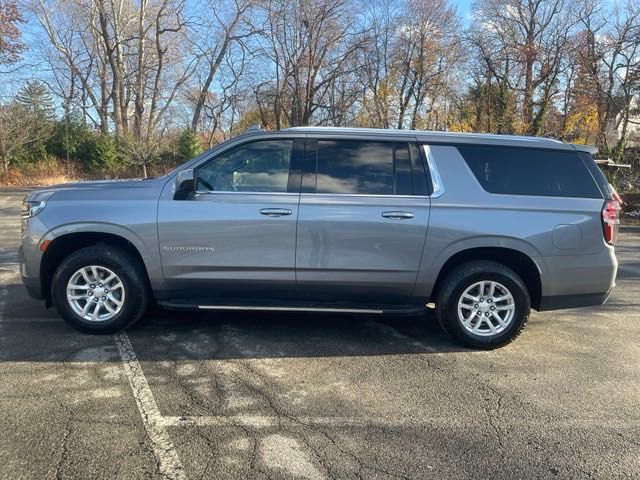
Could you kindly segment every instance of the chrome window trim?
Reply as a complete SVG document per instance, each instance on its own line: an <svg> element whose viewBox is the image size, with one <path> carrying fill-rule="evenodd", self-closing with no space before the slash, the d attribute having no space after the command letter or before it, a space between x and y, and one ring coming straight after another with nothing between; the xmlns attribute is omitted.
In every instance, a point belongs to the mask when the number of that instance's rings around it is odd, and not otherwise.
<svg viewBox="0 0 640 480"><path fill-rule="evenodd" d="M305 192L300 195L304 196L327 197L337 197L335 196L343 197L366 198L394 198L417 199L426 199L430 196L422 195L404 195L382 194L355 194L351 193L347 194L343 193L321 193Z"/></svg>
<svg viewBox="0 0 640 480"><path fill-rule="evenodd" d="M300 195L304 196L325 197L334 197L339 196L339 197L370 198L393 198L416 199L427 199L430 197L426 195L407 195L373 194L352 194L330 193L315 193L275 192L247 192L225 191L220 191L207 190L203 191L195 191L194 193L198 195L210 194L213 195L224 195L228 194L233 195L271 195L296 196Z"/></svg>
<svg viewBox="0 0 640 480"><path fill-rule="evenodd" d="M271 196L276 195L297 196L301 193L291 192L269 192L237 191L222 191L206 190L200 191L196 190L194 193L197 195L209 194L216 195L223 195L227 194L236 195L269 195Z"/></svg>
<svg viewBox="0 0 640 480"><path fill-rule="evenodd" d="M428 166L432 184L433 190L432 194L428 197L433 198L437 198L441 196L445 193L445 189L438 169L433 157L433 154L429 145L423 143L422 147Z"/></svg>

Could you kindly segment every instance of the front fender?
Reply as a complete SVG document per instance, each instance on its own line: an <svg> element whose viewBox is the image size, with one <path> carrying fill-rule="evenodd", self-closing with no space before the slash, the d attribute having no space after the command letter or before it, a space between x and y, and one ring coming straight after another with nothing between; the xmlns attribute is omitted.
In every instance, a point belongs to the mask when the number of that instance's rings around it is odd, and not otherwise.
<svg viewBox="0 0 640 480"><path fill-rule="evenodd" d="M97 234L106 234L119 237L131 243L140 255L147 271L150 282L154 289L163 287L164 283L157 244L157 236L155 228L141 228L139 232L121 225L105 222L75 222L57 226L46 233L42 238L40 242L47 240L53 241L64 236L72 234L88 233Z"/></svg>

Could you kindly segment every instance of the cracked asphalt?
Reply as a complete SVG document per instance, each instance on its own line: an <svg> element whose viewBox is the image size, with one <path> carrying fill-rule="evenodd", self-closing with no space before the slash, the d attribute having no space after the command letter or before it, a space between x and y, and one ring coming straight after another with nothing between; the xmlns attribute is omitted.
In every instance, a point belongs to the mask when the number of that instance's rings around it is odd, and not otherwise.
<svg viewBox="0 0 640 480"><path fill-rule="evenodd" d="M490 352L465 350L448 341L429 315L422 318L250 313L190 314L155 311L127 332L149 391L162 419L154 426L164 430L181 465L182 479L391 479L640 478L640 229L623 231L617 253L621 264L617 288L607 305L592 308L533 314L525 333L512 345ZM114 336L90 336L73 331L41 303L28 298L18 276L16 251L19 238L19 211L23 192L0 190L0 322L0 479L167 479L158 460L158 445L149 438L147 417L141 413Z"/></svg>

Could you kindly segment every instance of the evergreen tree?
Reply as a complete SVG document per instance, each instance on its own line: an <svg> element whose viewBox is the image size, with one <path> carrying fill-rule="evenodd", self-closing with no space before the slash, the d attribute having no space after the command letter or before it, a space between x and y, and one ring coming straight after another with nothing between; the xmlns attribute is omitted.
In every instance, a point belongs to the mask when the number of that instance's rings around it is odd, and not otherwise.
<svg viewBox="0 0 640 480"><path fill-rule="evenodd" d="M118 164L118 151L116 143L111 136L104 134L99 134L90 147L88 154L90 167L95 170L114 169Z"/></svg>
<svg viewBox="0 0 640 480"><path fill-rule="evenodd" d="M180 135L177 140L177 155L179 161L186 161L196 156L202 152L201 146L194 131L191 129L185 129Z"/></svg>
<svg viewBox="0 0 640 480"><path fill-rule="evenodd" d="M42 122L53 122L55 118L55 110L52 99L45 84L36 80L29 80L25 85L18 93L15 98L16 102L24 107L27 112L34 115Z"/></svg>
<svg viewBox="0 0 640 480"><path fill-rule="evenodd" d="M46 87L42 82L36 81L28 81L24 87L17 94L14 101L20 108L24 115L29 118L29 124L31 125L35 140L30 143L26 149L22 152L21 161L32 162L36 162L46 156L46 145L55 127L55 110L53 105L53 101Z"/></svg>
<svg viewBox="0 0 640 480"><path fill-rule="evenodd" d="M86 164L90 156L87 153L87 145L94 142L93 133L82 121L79 117L72 114L66 119L55 123L53 133L46 146L47 152L60 158L66 158L67 156L71 159L84 161Z"/></svg>

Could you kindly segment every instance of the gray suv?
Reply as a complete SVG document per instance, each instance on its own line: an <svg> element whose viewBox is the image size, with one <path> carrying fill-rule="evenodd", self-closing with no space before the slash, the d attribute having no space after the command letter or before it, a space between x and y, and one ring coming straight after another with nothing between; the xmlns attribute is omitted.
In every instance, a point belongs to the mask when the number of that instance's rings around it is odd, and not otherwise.
<svg viewBox="0 0 640 480"><path fill-rule="evenodd" d="M513 340L525 326L531 307L539 311L602 304L614 288L617 266L614 248L620 207L607 181L592 159L591 149L542 138L363 129L293 128L275 132L252 131L222 144L161 177L141 180L85 182L36 190L25 198L21 252L23 281L31 295L56 306L61 316L77 329L97 334L125 328L140 318L152 301L167 309L297 311L391 314L420 313L433 304L442 328L463 344L483 348L494 348Z"/></svg>

